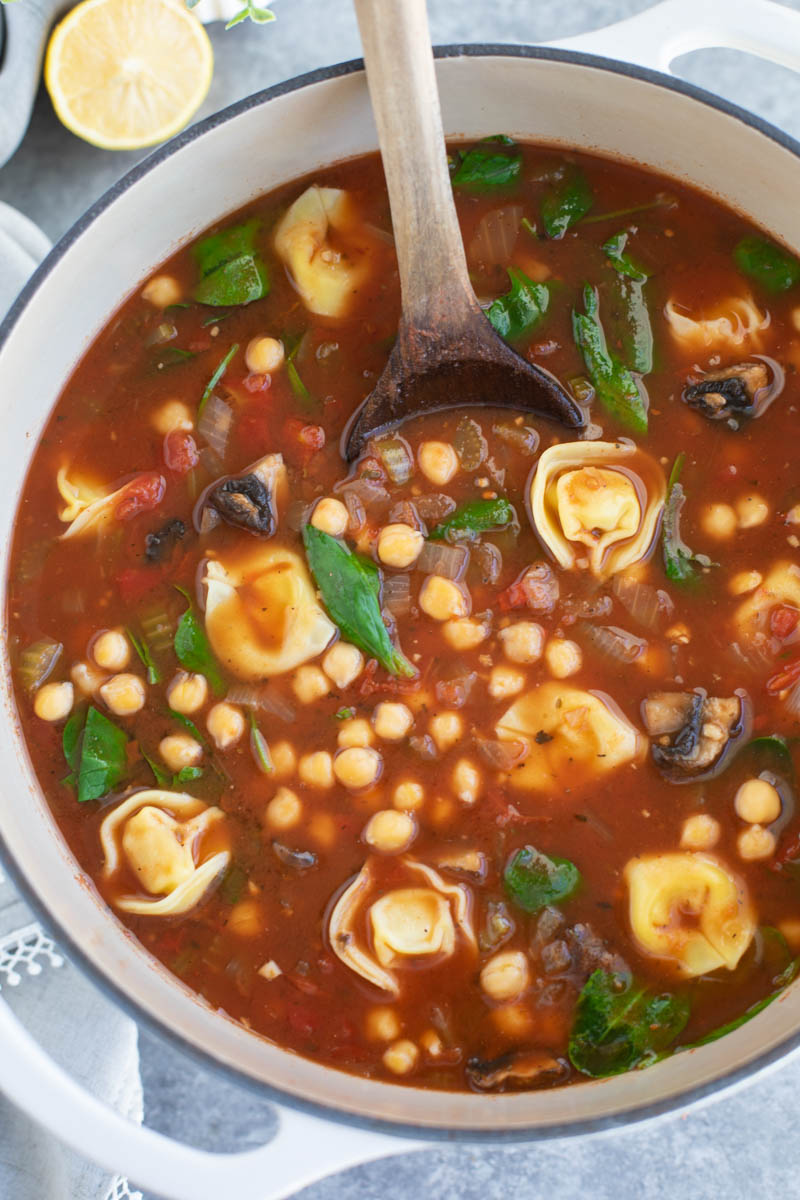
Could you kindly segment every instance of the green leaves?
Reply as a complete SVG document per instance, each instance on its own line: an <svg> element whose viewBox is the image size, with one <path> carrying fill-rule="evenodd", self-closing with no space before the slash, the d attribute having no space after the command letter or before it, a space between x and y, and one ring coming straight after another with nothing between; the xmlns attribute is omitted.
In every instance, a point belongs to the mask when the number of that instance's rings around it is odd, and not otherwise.
<svg viewBox="0 0 800 1200"><path fill-rule="evenodd" d="M515 853L506 866L503 878L506 891L510 899L525 912L533 914L552 904L557 904L571 897L580 886L581 876L577 867L569 860L557 857L550 857L531 846L527 845Z"/></svg>
<svg viewBox="0 0 800 1200"><path fill-rule="evenodd" d="M680 453L676 458L669 477L662 527L662 552L666 576L673 582L686 586L695 586L701 577L697 566L708 566L713 564L704 556L698 556L683 542L680 532L680 517L686 499L683 487L679 481L686 454Z"/></svg>
<svg viewBox="0 0 800 1200"><path fill-rule="evenodd" d="M77 786L77 800L82 803L103 797L122 781L127 772L127 735L93 706L88 709L76 709L65 725L62 736L62 749L72 772L67 782Z"/></svg>
<svg viewBox="0 0 800 1200"><path fill-rule="evenodd" d="M593 205L593 194L582 170L574 164L566 164L556 172L556 176L542 199L541 213L545 231L549 238L558 239L564 236L568 229L584 217Z"/></svg>
<svg viewBox="0 0 800 1200"><path fill-rule="evenodd" d="M159 683L161 679L161 673L154 659L148 643L144 637L138 638L129 627L126 631L129 639L137 655L147 670L147 682L152 685Z"/></svg>
<svg viewBox="0 0 800 1200"><path fill-rule="evenodd" d="M735 247L733 255L737 268L744 274L754 279L769 292L776 293L788 290L800 281L800 261L776 243L755 235L751 235L742 239Z"/></svg>
<svg viewBox="0 0 800 1200"><path fill-rule="evenodd" d="M623 360L630 369L640 374L646 374L652 371L654 338L647 304L644 297L643 286L649 276L625 251L628 234L624 231L614 235L602 247L616 273L612 289L613 335L621 343Z"/></svg>
<svg viewBox="0 0 800 1200"><path fill-rule="evenodd" d="M223 377L229 365L239 348L239 343L234 343L216 368L204 390L198 409L197 415L199 420L212 394L214 389Z"/></svg>
<svg viewBox="0 0 800 1200"><path fill-rule="evenodd" d="M273 21L277 18L271 10L255 5L252 0L246 0L244 7L231 18L226 24L225 28L227 31L245 20L249 20L256 24L265 24Z"/></svg>
<svg viewBox="0 0 800 1200"><path fill-rule="evenodd" d="M648 428L647 407L636 380L629 370L608 349L604 332L599 317L599 304L597 290L587 283L583 292L585 315L573 310L572 318L574 338L583 358L600 403L619 423L636 433L645 434Z"/></svg>
<svg viewBox="0 0 800 1200"><path fill-rule="evenodd" d="M519 180L522 162L521 152L514 141L505 135L496 135L482 139L480 145L460 154L457 167L452 176L453 187L475 193L485 193L513 187Z"/></svg>
<svg viewBox="0 0 800 1200"><path fill-rule="evenodd" d="M689 1003L686 998L668 993L655 995L612 973L597 969L588 979L579 996L575 1019L569 1041L569 1056L572 1063L582 1073L594 1077L605 1077L618 1074L653 1062L680 1034L689 1020Z"/></svg>
<svg viewBox="0 0 800 1200"><path fill-rule="evenodd" d="M204 674L215 694L222 694L226 689L226 685L211 649L203 627L194 610L190 597L184 588L176 588L188 600L188 607L181 618L174 637L174 650L179 661L188 671Z"/></svg>
<svg viewBox="0 0 800 1200"><path fill-rule="evenodd" d="M617 271L636 282L643 283L649 278L647 272L632 259L625 251L628 235L626 231L621 231L607 240L602 247L604 253Z"/></svg>
<svg viewBox="0 0 800 1200"><path fill-rule="evenodd" d="M489 500L479 499L460 506L449 517L434 528L429 535L429 540L471 540L483 533L503 528L516 520L515 510L508 500L502 497Z"/></svg>
<svg viewBox="0 0 800 1200"><path fill-rule="evenodd" d="M345 637L368 655L377 659L384 668L392 674L409 678L416 674L415 668L392 643L381 615L380 602L381 579L379 570L371 561L356 554L341 542L309 524L303 528L303 538L309 565L330 616Z"/></svg>
<svg viewBox="0 0 800 1200"><path fill-rule="evenodd" d="M543 318L549 308L550 292L546 284L534 282L518 268L510 267L508 271L511 287L509 292L493 301L487 310L486 315L498 334L508 341L513 341L531 332Z"/></svg>
<svg viewBox="0 0 800 1200"><path fill-rule="evenodd" d="M256 236L260 222L255 219L203 239L193 247L193 254L200 271L200 280L193 292L193 298L200 303L210 306L225 307L248 304L267 295L270 287L266 266L256 248Z"/></svg>

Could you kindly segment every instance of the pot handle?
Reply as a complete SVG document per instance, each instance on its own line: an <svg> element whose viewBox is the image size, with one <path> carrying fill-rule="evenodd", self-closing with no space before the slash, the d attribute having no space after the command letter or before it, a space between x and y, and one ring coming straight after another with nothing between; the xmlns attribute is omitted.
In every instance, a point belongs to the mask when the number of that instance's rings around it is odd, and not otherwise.
<svg viewBox="0 0 800 1200"><path fill-rule="evenodd" d="M270 1143L250 1151L221 1155L189 1147L126 1119L85 1090L50 1059L0 997L0 1090L8 1089L9 1099L27 1115L84 1157L90 1143L92 1160L112 1172L127 1175L135 1184L169 1200L219 1200L220 1196L235 1195L238 1200L280 1200L333 1172L393 1154L424 1148L424 1143L342 1124L281 1106L276 1109L280 1128Z"/></svg>
<svg viewBox="0 0 800 1200"><path fill-rule="evenodd" d="M740 50L795 70L800 70L800 13L770 0L663 0L658 4L636 15L598 30L567 39L545 43L554 48L590 53L669 73L671 64L678 56L703 48L724 48Z"/></svg>

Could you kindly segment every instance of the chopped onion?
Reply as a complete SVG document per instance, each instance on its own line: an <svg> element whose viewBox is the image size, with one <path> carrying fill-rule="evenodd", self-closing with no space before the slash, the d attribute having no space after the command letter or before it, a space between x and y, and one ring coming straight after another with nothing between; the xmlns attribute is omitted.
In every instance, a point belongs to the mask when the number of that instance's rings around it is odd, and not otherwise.
<svg viewBox="0 0 800 1200"><path fill-rule="evenodd" d="M229 702L246 708L259 710L275 716L286 723L292 723L297 715L295 709L268 684L254 685L256 684L237 683L230 688L226 698Z"/></svg>
<svg viewBox="0 0 800 1200"><path fill-rule="evenodd" d="M207 443L210 448L219 458L224 460L234 415L231 407L217 395L212 394L204 409L197 426L197 432Z"/></svg>
<svg viewBox="0 0 800 1200"><path fill-rule="evenodd" d="M484 584L492 586L496 585L502 572L503 564L502 554L496 545L490 542L482 542L474 545L471 552L473 562L479 572L481 580Z"/></svg>
<svg viewBox="0 0 800 1200"><path fill-rule="evenodd" d="M287 508L286 514L284 519L287 527L294 532L299 532L308 522L308 518L310 507L309 503L304 500L297 499L290 502Z"/></svg>
<svg viewBox="0 0 800 1200"><path fill-rule="evenodd" d="M453 446L459 458L462 469L469 471L477 470L487 457L488 451L488 444L479 423L471 418L465 417L460 420L453 439Z"/></svg>
<svg viewBox="0 0 800 1200"><path fill-rule="evenodd" d="M471 260L490 266L505 265L510 261L518 237L523 211L521 205L509 205L487 212L479 223L469 246L468 255Z"/></svg>
<svg viewBox="0 0 800 1200"><path fill-rule="evenodd" d="M463 664L458 664L450 678L437 681L435 685L435 693L437 700L449 707L460 708L464 706L468 700L477 678L476 673L468 670Z"/></svg>
<svg viewBox="0 0 800 1200"><path fill-rule="evenodd" d="M427 735L414 735L408 739L411 749L425 761L434 761L438 756L438 750L431 736Z"/></svg>
<svg viewBox="0 0 800 1200"><path fill-rule="evenodd" d="M169 342L178 336L178 331L174 324L166 322L162 322L147 338L145 344L148 346L161 345Z"/></svg>
<svg viewBox="0 0 800 1200"><path fill-rule="evenodd" d="M18 669L18 674L20 682L25 691L32 693L38 689L52 673L61 658L63 651L63 645L47 636L28 646L21 654Z"/></svg>
<svg viewBox="0 0 800 1200"><path fill-rule="evenodd" d="M411 449L407 442L402 438L395 436L381 439L374 443L374 451L380 459L388 477L395 485L403 485L407 483L413 472L413 457Z"/></svg>
<svg viewBox="0 0 800 1200"><path fill-rule="evenodd" d="M385 608L396 617L405 615L409 612L411 605L410 575L403 573L390 575L386 578L383 585L383 603Z"/></svg>
<svg viewBox="0 0 800 1200"><path fill-rule="evenodd" d="M596 650L608 657L623 662L630 663L636 660L648 647L648 641L616 626L595 626L585 623L581 628L588 641L593 645Z"/></svg>
<svg viewBox="0 0 800 1200"><path fill-rule="evenodd" d="M438 575L453 580L458 579L464 572L469 560L469 551L464 545L453 545L443 542L433 542L427 541L424 546L415 564L415 569L426 574Z"/></svg>
<svg viewBox="0 0 800 1200"><path fill-rule="evenodd" d="M416 498L415 505L418 513L425 521L431 524L439 523L452 513L457 507L455 500L443 493L432 493Z"/></svg>
<svg viewBox="0 0 800 1200"><path fill-rule="evenodd" d="M536 453L540 440L539 432L531 426L519 426L512 424L493 425L493 433L516 450L526 455L531 456Z"/></svg>
<svg viewBox="0 0 800 1200"><path fill-rule="evenodd" d="M488 739L478 737L475 742L479 752L488 765L494 769L504 771L510 770L524 760L529 752L529 747L525 742L513 739L506 740Z"/></svg>
<svg viewBox="0 0 800 1200"><path fill-rule="evenodd" d="M363 527L366 521L366 514L364 506L360 498L354 492L347 492L344 497L349 517L347 531L352 534L359 532Z"/></svg>
<svg viewBox="0 0 800 1200"><path fill-rule="evenodd" d="M381 484L363 477L347 480L336 488L344 498L347 505L349 495L357 497L363 506L366 514L377 516L386 511L391 501L390 493Z"/></svg>
<svg viewBox="0 0 800 1200"><path fill-rule="evenodd" d="M674 611L674 604L667 592L625 575L616 575L610 588L619 602L632 618L647 629L656 630L660 628L664 621L670 619Z"/></svg>

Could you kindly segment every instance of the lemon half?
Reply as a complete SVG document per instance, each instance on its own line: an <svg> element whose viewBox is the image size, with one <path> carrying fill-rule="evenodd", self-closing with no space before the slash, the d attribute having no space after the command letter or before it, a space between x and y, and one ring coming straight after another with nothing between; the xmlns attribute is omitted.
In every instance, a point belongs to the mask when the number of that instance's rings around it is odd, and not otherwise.
<svg viewBox="0 0 800 1200"><path fill-rule="evenodd" d="M213 49L203 26L180 0L82 0L54 30L48 46L45 67L45 82L60 121L73 133L97 147L108 149L136 149L162 142L184 128L207 94L213 71Z"/></svg>

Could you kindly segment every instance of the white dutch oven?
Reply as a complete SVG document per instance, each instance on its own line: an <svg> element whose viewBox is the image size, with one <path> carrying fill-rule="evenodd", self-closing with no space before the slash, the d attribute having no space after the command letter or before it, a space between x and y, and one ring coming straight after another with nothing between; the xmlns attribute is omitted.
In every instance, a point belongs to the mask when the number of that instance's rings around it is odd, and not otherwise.
<svg viewBox="0 0 800 1200"><path fill-rule="evenodd" d="M17 728L4 660L5 721L0 724L0 760L4 784L0 831L5 861L58 938L120 1002L210 1061L259 1086L280 1101L280 1132L270 1145L246 1154L219 1156L198 1152L127 1123L84 1092L47 1059L0 1001L0 1085L17 1104L77 1150L166 1198L210 1200L229 1193L238 1200L274 1200L336 1168L447 1138L491 1139L551 1137L618 1127L709 1096L773 1065L800 1047L800 983L755 1019L720 1041L623 1077L537 1093L487 1096L433 1092L351 1077L282 1051L208 1008L137 945L97 896L68 851L40 795ZM800 14L764 0L668 0L649 12L561 48L459 47L442 50L436 67L447 134L475 138L499 131L641 162L715 194L792 246L800 247L800 145L733 107L647 68L667 69L674 56L702 46L729 46L800 69ZM111 190L57 246L31 281L0 331L0 470L0 545L7 547L28 458L56 397L79 357L134 285L192 235L259 194L329 163L376 148L364 76L355 62L272 88L208 120L158 152ZM592 57L588 50L623 56L636 67Z"/></svg>

